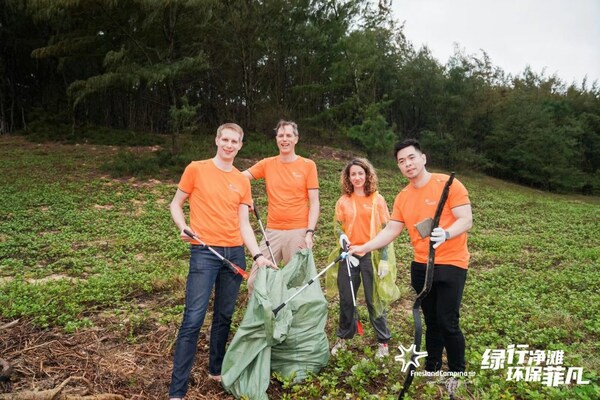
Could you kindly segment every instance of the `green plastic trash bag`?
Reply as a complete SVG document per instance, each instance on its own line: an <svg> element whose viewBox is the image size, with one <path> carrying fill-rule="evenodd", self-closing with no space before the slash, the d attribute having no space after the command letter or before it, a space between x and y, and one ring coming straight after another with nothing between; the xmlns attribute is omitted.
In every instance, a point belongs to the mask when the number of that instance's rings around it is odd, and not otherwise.
<svg viewBox="0 0 600 400"><path fill-rule="evenodd" d="M257 274L252 295L249 301L245 315L226 353L222 368L222 383L225 389L237 398L245 396L253 400L269 399L266 393L272 372L278 372L284 377L293 377L296 382L304 380L309 372L317 372L326 365L329 359L329 344L325 331L327 316L327 302L322 292L319 282L315 281L289 302L275 316L272 310L288 299L300 288L317 275L312 252L306 248L295 254L291 261L283 268L278 271L267 268L260 268Z"/></svg>

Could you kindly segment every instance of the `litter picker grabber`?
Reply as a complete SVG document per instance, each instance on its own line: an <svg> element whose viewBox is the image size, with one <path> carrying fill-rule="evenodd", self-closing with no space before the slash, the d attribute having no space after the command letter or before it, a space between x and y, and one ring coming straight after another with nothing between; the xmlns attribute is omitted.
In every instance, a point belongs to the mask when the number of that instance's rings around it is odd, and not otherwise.
<svg viewBox="0 0 600 400"><path fill-rule="evenodd" d="M245 270L238 266L236 264L225 258L211 247L207 245L195 234L187 229L184 229L184 233L201 244L206 247L222 261L224 261L227 266L235 273L241 275L243 279L248 280L248 274Z"/></svg>
<svg viewBox="0 0 600 400"><path fill-rule="evenodd" d="M328 270L338 262L344 259L348 259L348 254L345 252L343 252L333 261L314 277L312 278L304 285L285 301L278 306L272 310L275 316L276 316L279 311L288 303L316 280Z"/></svg>
<svg viewBox="0 0 600 400"><path fill-rule="evenodd" d="M435 257L435 253L434 242L430 240L428 260L426 271L425 282L422 290L417 296L414 302L412 310L415 325L414 338L414 351L411 357L411 362L401 391L398 398L399 400L403 398L410 386L414 377L414 371L416 368L417 354L420 350L422 335L422 324L420 312L421 301L426 297L431 289L433 281ZM455 172L451 172L450 176L444 187L439 201L428 233L430 234L432 229L438 227L440 218L449 193L449 190L455 176Z"/></svg>
<svg viewBox="0 0 600 400"><path fill-rule="evenodd" d="M274 265L277 266L277 263L273 254L268 237L267 238L266 232L259 216L256 204L254 204L253 208L255 216L258 221L261 230L268 250Z"/></svg>
<svg viewBox="0 0 600 400"><path fill-rule="evenodd" d="M356 322L357 333L362 336L364 331L361 323L359 317L357 309L355 292L354 291L352 277L350 262L349 257L346 257L345 261L349 278L351 292L354 310L354 319ZM348 252L349 243L345 234L340 236L340 243L344 252Z"/></svg>

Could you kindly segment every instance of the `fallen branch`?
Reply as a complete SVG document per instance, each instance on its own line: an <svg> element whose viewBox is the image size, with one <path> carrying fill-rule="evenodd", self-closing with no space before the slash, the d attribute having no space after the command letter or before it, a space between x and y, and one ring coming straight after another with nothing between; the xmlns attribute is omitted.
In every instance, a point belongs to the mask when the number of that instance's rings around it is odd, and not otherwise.
<svg viewBox="0 0 600 400"><path fill-rule="evenodd" d="M2 330L10 328L18 324L19 320L20 319L17 319L13 321L5 324L1 326L0 325L0 330Z"/></svg>
<svg viewBox="0 0 600 400"><path fill-rule="evenodd" d="M80 380L85 382L88 386L91 386L90 382L84 377L69 377L54 389L39 391L25 391L14 393L0 394L0 400L126 400L123 396L115 394L79 395L60 394L62 391L71 380Z"/></svg>
<svg viewBox="0 0 600 400"><path fill-rule="evenodd" d="M95 395L80 396L70 395L64 395L59 399L62 400L122 400L126 399L123 396L115 394L99 394Z"/></svg>
<svg viewBox="0 0 600 400"><path fill-rule="evenodd" d="M69 377L60 384L59 386L54 389L39 391L25 391L14 393L0 394L0 400L58 400L60 393L67 384L71 379L71 377Z"/></svg>
<svg viewBox="0 0 600 400"><path fill-rule="evenodd" d="M49 345L57 341L58 340L53 340L43 343L30 347L25 348L20 351L21 353L25 352L41 347Z"/></svg>

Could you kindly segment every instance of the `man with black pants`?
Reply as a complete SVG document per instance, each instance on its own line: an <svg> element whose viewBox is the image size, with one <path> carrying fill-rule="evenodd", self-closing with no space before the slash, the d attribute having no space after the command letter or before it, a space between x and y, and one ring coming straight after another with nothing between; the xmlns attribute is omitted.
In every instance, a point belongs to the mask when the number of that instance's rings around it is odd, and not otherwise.
<svg viewBox="0 0 600 400"><path fill-rule="evenodd" d="M430 293L421 301L426 324L426 345L427 355L425 369L432 372L439 371L442 365L442 351L446 349L449 372L465 372L465 340L459 325L459 311L468 268L469 254L467 247L467 232L472 226L472 214L470 202L466 188L456 178L450 188L448 198L440 218L439 226L433 228L430 235L421 236L416 226L433 217L448 175L427 172L426 166L426 156L422 152L418 141L411 138L395 145L394 152L400 171L410 182L396 197L391 218L385 228L373 239L361 246L351 246L350 253L364 253L383 247L395 239L406 225L414 252L414 260L411 265L411 284L418 294L424 286L430 239L436 243L432 246L436 249L433 284Z"/></svg>

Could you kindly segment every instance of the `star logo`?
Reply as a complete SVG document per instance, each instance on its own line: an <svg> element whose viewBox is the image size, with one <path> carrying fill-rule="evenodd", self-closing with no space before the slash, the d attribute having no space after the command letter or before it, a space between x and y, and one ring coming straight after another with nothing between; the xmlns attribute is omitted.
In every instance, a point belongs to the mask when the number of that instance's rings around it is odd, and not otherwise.
<svg viewBox="0 0 600 400"><path fill-rule="evenodd" d="M395 362L401 362L402 366L401 368L402 372L406 372L412 363L416 368L420 366L419 359L428 355L426 351L421 352L417 351L414 342L409 348L405 348L402 344L398 348L402 354L395 356Z"/></svg>

